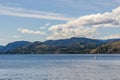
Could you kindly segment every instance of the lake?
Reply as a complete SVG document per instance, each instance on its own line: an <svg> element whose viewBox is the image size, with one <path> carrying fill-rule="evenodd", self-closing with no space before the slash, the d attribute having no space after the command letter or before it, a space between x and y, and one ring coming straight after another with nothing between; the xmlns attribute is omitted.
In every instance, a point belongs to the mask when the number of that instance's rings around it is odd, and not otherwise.
<svg viewBox="0 0 120 80"><path fill-rule="evenodd" d="M76 54L61 54L57 55L53 54L49 54L45 55L0 55L0 80L120 80L120 55L118 54L114 55L108 54L91 54L93 55L87 54L86 55L80 54L82 55Z"/></svg>

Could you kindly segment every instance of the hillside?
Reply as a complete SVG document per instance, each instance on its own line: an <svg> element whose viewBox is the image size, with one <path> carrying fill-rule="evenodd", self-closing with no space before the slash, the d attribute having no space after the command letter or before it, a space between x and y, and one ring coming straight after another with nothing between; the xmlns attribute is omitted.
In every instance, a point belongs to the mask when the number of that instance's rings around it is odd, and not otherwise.
<svg viewBox="0 0 120 80"><path fill-rule="evenodd" d="M2 51L4 47L5 46L0 46L0 51Z"/></svg>
<svg viewBox="0 0 120 80"><path fill-rule="evenodd" d="M71 54L75 53L76 54L80 54L89 53L90 50L94 48L103 43L103 41L90 39L86 38L70 38L70 39L54 40L47 41L43 42L34 42L26 46L23 46L10 51L9 53L15 53L15 54L19 53L24 54L29 54L27 53L32 54L34 53L35 54L49 54L47 53L55 54L53 53L58 54L64 54L62 53L67 54Z"/></svg>
<svg viewBox="0 0 120 80"><path fill-rule="evenodd" d="M110 42L102 45L90 51L92 52L89 53L120 53L120 41L116 41L114 42Z"/></svg>
<svg viewBox="0 0 120 80"><path fill-rule="evenodd" d="M72 37L74 38L67 39L53 40L49 40L44 42L44 44L50 45L63 46L71 46L73 44L78 43L82 44L91 43L100 44L104 42L101 40L92 39L84 38Z"/></svg>
<svg viewBox="0 0 120 80"><path fill-rule="evenodd" d="M6 52L17 48L20 47L30 44L30 42L26 41L17 41L9 43L5 46L1 46L0 49L1 52Z"/></svg>
<svg viewBox="0 0 120 80"><path fill-rule="evenodd" d="M72 37L74 38L66 39L54 40L50 40L43 42L38 41L34 42L22 41L18 41L10 43L5 46L0 46L0 53L9 54L80 54L97 53L120 53L120 39L116 39L104 40L100 40L92 39L84 38Z"/></svg>

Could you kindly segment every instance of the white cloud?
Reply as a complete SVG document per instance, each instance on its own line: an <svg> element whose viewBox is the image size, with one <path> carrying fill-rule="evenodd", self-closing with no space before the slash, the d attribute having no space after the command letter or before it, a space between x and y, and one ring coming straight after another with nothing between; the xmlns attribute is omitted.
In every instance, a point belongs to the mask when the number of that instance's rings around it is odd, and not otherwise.
<svg viewBox="0 0 120 80"><path fill-rule="evenodd" d="M64 16L65 15L55 13L47 12L43 12L39 11L29 10L22 8L10 7L6 7L0 6L0 14L13 16L22 17L30 18L43 19L57 20L69 21L68 20L74 19L73 18Z"/></svg>
<svg viewBox="0 0 120 80"><path fill-rule="evenodd" d="M39 31L35 31L33 30L20 28L21 29L18 29L19 32L29 34L36 34L45 35L45 32Z"/></svg>
<svg viewBox="0 0 120 80"><path fill-rule="evenodd" d="M0 37L0 43L1 41L0 46L3 45L5 45L7 41L8 40L10 40L3 37Z"/></svg>
<svg viewBox="0 0 120 80"><path fill-rule="evenodd" d="M112 34L114 35L104 36L99 39L111 39L120 38L120 34Z"/></svg>
<svg viewBox="0 0 120 80"><path fill-rule="evenodd" d="M120 7L117 8L112 10L112 12L106 12L102 14L96 14L79 17L78 19L71 20L64 24L60 24L51 26L49 29L53 34L46 39L54 39L67 38L75 36L78 37L83 37L94 38L98 37L99 32L98 30L101 26L101 28L105 27L109 28L114 27L114 28L116 27L120 27Z"/></svg>
<svg viewBox="0 0 120 80"><path fill-rule="evenodd" d="M4 41L5 39L4 38L0 38L0 41Z"/></svg>
<svg viewBox="0 0 120 80"><path fill-rule="evenodd" d="M14 35L11 37L16 38L20 38L22 36L18 35Z"/></svg>
<svg viewBox="0 0 120 80"><path fill-rule="evenodd" d="M52 23L47 23L43 25L47 27L50 26L51 24Z"/></svg>
<svg viewBox="0 0 120 80"><path fill-rule="evenodd" d="M45 24L39 28L43 30L44 29L48 29L46 28L50 27L51 23L47 23Z"/></svg>
<svg viewBox="0 0 120 80"><path fill-rule="evenodd" d="M39 29L43 30L47 28L45 26L41 26Z"/></svg>

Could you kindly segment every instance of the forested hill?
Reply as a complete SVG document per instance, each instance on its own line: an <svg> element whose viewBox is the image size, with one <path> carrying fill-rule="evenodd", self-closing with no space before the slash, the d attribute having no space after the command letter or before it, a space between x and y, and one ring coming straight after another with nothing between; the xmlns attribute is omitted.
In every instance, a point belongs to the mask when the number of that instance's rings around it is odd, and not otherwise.
<svg viewBox="0 0 120 80"><path fill-rule="evenodd" d="M8 44L9 45L4 46L0 46L0 52L6 54L80 54L97 53L104 53L108 52L112 53L117 53L115 52L119 53L120 52L115 50L118 49L119 51L120 47L119 49L120 44L119 43L120 39L114 39L106 40L102 40L92 39L84 38L72 37L74 38L66 39L54 40L50 40L43 42L38 41L34 42L22 41L13 42ZM109 51L109 47L111 51L112 50L111 52ZM109 44L110 46L110 47L108 46ZM112 48L116 47L115 48L115 49Z"/></svg>
<svg viewBox="0 0 120 80"><path fill-rule="evenodd" d="M120 41L116 41L114 42L110 42L97 47L98 48L96 48L90 51L92 52L89 53L120 53Z"/></svg>

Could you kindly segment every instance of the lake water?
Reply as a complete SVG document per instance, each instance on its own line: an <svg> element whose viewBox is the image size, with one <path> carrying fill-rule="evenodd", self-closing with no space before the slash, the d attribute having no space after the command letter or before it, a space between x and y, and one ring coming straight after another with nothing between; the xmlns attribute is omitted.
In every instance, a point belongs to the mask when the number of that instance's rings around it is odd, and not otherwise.
<svg viewBox="0 0 120 80"><path fill-rule="evenodd" d="M116 54L117 55L112 55L108 54L102 55L101 54L97 55L91 55L85 54L87 55L69 54L64 54L60 55L0 55L0 80L120 80L120 55ZM96 58L96 60L93 59Z"/></svg>

